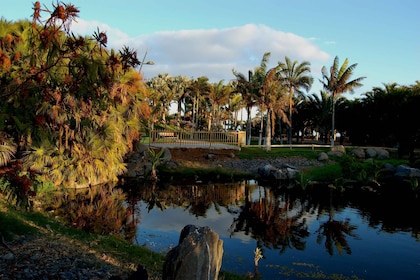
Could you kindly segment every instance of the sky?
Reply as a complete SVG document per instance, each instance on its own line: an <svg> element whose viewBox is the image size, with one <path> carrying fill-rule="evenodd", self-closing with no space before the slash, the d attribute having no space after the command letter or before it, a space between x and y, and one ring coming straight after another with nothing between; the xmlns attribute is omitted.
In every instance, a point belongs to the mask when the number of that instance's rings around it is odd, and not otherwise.
<svg viewBox="0 0 420 280"><path fill-rule="evenodd" d="M207 76L211 82L228 81L235 79L232 70L245 74L260 65L264 52L271 52L268 64L269 68L276 66L279 62L284 62L286 56L299 63L307 61L311 64L311 72L314 82L309 94L318 94L323 87L319 80L322 79L321 68L331 66L335 57L339 58L340 66L347 57L350 65L358 63L352 78L365 77L362 88L355 89L354 94L346 93L347 98L358 98L374 87L381 87L394 82L400 85L412 85L420 79L420 0L300 0L296 1L284 0L206 0L113 0L74 0L61 2L68 4L72 4L80 10L79 17L71 26L73 33L83 35L91 35L98 29L106 32L108 39L108 47L118 50L125 46L137 51L140 62L146 54L144 62L153 61L154 65L145 65L141 69L146 79L167 73L173 76L183 75L192 78ZM8 20L31 19L34 0L1 0L0 16ZM51 10L53 1L39 1Z"/></svg>

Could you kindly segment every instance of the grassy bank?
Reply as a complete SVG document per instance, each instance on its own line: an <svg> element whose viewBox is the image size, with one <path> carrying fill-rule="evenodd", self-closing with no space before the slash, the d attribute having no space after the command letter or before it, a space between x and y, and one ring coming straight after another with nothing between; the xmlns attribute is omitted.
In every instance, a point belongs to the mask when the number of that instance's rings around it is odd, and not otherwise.
<svg viewBox="0 0 420 280"><path fill-rule="evenodd" d="M49 253L47 248L51 248L50 241L59 242L59 250L68 251L72 248L82 250L91 254L87 260L83 253L78 255L78 260L87 263L95 262L98 267L106 265L112 265L123 279L127 279L136 269L139 264L143 265L148 272L149 279L162 279L162 268L164 261L165 255L160 253L156 253L142 246L137 246L116 236L108 235L93 234L66 226L49 215L44 213L36 212L29 212L22 210L18 210L13 206L9 205L0 194L0 239L3 239L3 243L4 252L8 251L7 247L14 249L12 245L15 240L25 238L29 243L32 238L41 237L45 240L44 252ZM223 271L219 275L219 279L232 280L249 279L244 275L238 275ZM29 253L15 251L14 253L20 255Z"/></svg>
<svg viewBox="0 0 420 280"><path fill-rule="evenodd" d="M84 248L95 256L98 265L112 264L117 267L118 271L127 276L135 270L138 264L144 265L147 269L151 279L160 279L161 271L164 259L162 254L155 253L144 247L140 246L134 246L129 242L115 236L109 235L90 234L80 230L65 226L51 217L44 213L34 212L29 212L21 210L17 210L6 202L0 195L0 233L4 239L4 244L13 244L13 240L18 239L23 236L29 241L28 237L46 236L50 239L59 239L65 244L71 242L75 248ZM15 252L15 254L21 254L25 252ZM85 260L87 262L92 260Z"/></svg>

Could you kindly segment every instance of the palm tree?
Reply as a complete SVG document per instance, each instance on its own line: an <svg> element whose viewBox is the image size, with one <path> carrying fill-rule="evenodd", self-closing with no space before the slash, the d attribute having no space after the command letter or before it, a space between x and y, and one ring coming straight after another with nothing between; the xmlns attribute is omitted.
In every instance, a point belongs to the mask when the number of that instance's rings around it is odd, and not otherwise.
<svg viewBox="0 0 420 280"><path fill-rule="evenodd" d="M270 52L264 53L260 66L254 68L254 71L248 70L248 80L245 75L234 70L233 71L237 81L236 84L236 92L241 93L247 109L247 125L246 129L247 145L250 145L251 139L251 110L256 104L261 105L261 91L263 83L266 73L268 59L271 54ZM261 106L260 110L262 113L263 109Z"/></svg>
<svg viewBox="0 0 420 280"><path fill-rule="evenodd" d="M199 108L202 102L204 97L207 96L210 91L210 85L208 81L208 78L204 76L200 77L196 78L198 79L191 80L191 82L188 88L189 95L193 100L192 121L194 130L200 129L199 128L199 119L204 117L199 113L203 110Z"/></svg>
<svg viewBox="0 0 420 280"><path fill-rule="evenodd" d="M349 91L353 93L355 88L362 86L361 81L366 77L360 77L350 81L350 79L358 63L348 66L348 59L346 58L343 64L339 67L339 61L338 56L336 56L332 65L329 70L324 66L321 71L322 71L323 80L320 80L325 90L329 91L331 94L333 102L332 103L332 131L331 146L334 147L335 129L335 102L336 96Z"/></svg>
<svg viewBox="0 0 420 280"><path fill-rule="evenodd" d="M313 94L308 96L309 103L308 107L313 118L312 120L315 130L321 134L321 139L327 139L326 135L328 130L328 126L327 122L329 121L331 117L332 99L326 91L320 91L320 94Z"/></svg>
<svg viewBox="0 0 420 280"><path fill-rule="evenodd" d="M288 90L289 99L288 103L289 107L289 120L290 124L289 126L288 141L290 145L292 142L292 135L293 131L292 124L293 126L292 118L294 102L294 98L296 94L303 95L302 89L309 91L311 87L313 82L313 78L308 74L311 72L310 67L310 62L305 61L299 64L296 60L292 62L286 55L285 59L285 63L279 62L280 69L281 80L283 84Z"/></svg>
<svg viewBox="0 0 420 280"><path fill-rule="evenodd" d="M183 101L185 103L186 98L188 94L187 88L189 84L189 78L185 76L176 76L169 81L169 86L171 89L175 98L176 98L177 106L177 120L178 126L181 126L181 121L182 105ZM184 103L184 107L185 109L185 105Z"/></svg>
<svg viewBox="0 0 420 280"><path fill-rule="evenodd" d="M221 80L217 83L211 84L209 93L208 94L208 102L211 109L210 112L210 117L208 125L208 130L218 130L221 122L221 114L222 116L221 107L228 103L231 92L231 87L224 84L224 80Z"/></svg>

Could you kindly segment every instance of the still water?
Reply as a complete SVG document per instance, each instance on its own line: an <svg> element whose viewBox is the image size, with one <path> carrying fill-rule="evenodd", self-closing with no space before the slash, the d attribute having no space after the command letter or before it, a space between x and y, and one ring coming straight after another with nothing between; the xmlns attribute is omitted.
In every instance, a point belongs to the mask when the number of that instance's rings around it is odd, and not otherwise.
<svg viewBox="0 0 420 280"><path fill-rule="evenodd" d="M257 273L264 279L420 279L420 211L419 200L414 197L387 195L380 196L376 194L350 191L340 192L326 188L322 189L302 191L280 190L276 188L260 186L258 182L247 181L227 184L146 186L141 187L133 202L137 210L137 230L133 242L159 252L166 252L177 245L180 232L185 225L190 224L201 226L208 226L218 233L223 242L224 255L221 269L236 273L253 275ZM256 271L254 264L254 252L257 247L262 248L263 256Z"/></svg>

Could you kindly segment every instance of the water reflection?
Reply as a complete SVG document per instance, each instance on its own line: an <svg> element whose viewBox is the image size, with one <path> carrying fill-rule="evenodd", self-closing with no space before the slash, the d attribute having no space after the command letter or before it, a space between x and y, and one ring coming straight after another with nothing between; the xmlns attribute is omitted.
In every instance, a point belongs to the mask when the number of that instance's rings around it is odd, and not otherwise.
<svg viewBox="0 0 420 280"><path fill-rule="evenodd" d="M258 187L258 198L254 201L251 196L248 188L245 188L245 201L237 218L235 218L231 227L232 231L231 237L237 232L243 231L246 235L251 234L252 238L262 243L266 247L277 249L283 252L288 248L294 248L300 250L304 250L305 246L305 239L309 234L305 219L303 217L304 209L296 199L291 205L290 199L285 195L278 197L268 188Z"/></svg>
<svg viewBox="0 0 420 280"><path fill-rule="evenodd" d="M373 194L350 191L343 193L326 188L301 190L281 190L260 186L256 181L224 184L195 185L148 185L144 183L126 184L124 188L128 194L128 200L134 217L132 223L138 223L135 243L148 246L153 250L164 252L177 243L181 229L187 224L208 225L216 231L224 241L224 255L222 269L243 274L254 270L254 253L256 248L261 248L263 256L257 269L264 279L297 279L298 275L310 278L322 274L326 277L337 274L343 279L389 279L403 275L405 279L415 279L420 273L420 249L419 238L420 223L418 219L409 218L420 210L417 198L398 198L394 195L378 197Z"/></svg>
<svg viewBox="0 0 420 280"><path fill-rule="evenodd" d="M325 247L327 251L330 255L334 254L334 246L341 256L344 250L347 254L351 255L351 249L348 241L347 240L347 236L354 237L358 237L354 232L357 228L356 226L351 224L348 218L344 221L334 220L334 209L332 200L333 196L332 194L333 190L329 191L330 200L328 217L329 217L327 221L321 224L318 230L316 231L317 235L317 243L321 244L323 239L325 239Z"/></svg>

